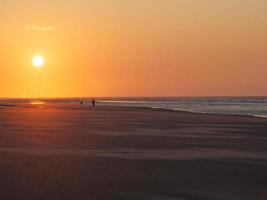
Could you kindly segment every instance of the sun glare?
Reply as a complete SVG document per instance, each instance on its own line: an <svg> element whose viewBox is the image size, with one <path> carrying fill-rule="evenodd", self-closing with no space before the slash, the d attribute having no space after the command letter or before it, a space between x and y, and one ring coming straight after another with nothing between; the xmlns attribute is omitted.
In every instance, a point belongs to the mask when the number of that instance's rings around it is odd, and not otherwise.
<svg viewBox="0 0 267 200"><path fill-rule="evenodd" d="M37 68L43 67L45 63L45 60L43 56L41 55L35 55L34 57L33 55L32 61L32 65Z"/></svg>

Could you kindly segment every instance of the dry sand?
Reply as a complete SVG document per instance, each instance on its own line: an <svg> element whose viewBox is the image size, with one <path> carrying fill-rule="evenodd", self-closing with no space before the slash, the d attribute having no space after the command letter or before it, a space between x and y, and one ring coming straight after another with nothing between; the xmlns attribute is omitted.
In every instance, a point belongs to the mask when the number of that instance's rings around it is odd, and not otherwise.
<svg viewBox="0 0 267 200"><path fill-rule="evenodd" d="M73 106L47 105L23 106L2 106L0 111L0 200L82 200L93 199L104 200L113 199L118 200L122 199L172 200L267 200L267 119L251 117L203 114L139 108Z"/></svg>

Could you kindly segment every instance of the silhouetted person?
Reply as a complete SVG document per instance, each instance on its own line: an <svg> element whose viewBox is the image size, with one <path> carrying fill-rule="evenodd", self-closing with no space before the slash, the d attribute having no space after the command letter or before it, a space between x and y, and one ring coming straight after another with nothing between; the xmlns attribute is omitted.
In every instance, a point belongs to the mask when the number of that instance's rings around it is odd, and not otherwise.
<svg viewBox="0 0 267 200"><path fill-rule="evenodd" d="M95 107L95 99L92 99L92 106Z"/></svg>
<svg viewBox="0 0 267 200"><path fill-rule="evenodd" d="M83 101L81 101L81 105L83 105Z"/></svg>

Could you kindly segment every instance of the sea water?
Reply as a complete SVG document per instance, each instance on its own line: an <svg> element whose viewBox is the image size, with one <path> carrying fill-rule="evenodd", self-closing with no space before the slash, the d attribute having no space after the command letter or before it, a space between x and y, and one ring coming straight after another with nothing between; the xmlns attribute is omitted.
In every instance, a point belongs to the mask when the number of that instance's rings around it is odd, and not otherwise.
<svg viewBox="0 0 267 200"><path fill-rule="evenodd" d="M156 108L194 112L201 113L212 113L225 114L246 115L263 117L267 117L267 97L130 97L122 97L116 98L112 97L103 97L99 98L95 98L98 105L113 106L122 106ZM34 104L38 105L39 103L62 104L79 104L82 100L86 106L86 104L90 105L92 98L88 97L89 98L69 98L47 99L0 99L0 106L4 104Z"/></svg>

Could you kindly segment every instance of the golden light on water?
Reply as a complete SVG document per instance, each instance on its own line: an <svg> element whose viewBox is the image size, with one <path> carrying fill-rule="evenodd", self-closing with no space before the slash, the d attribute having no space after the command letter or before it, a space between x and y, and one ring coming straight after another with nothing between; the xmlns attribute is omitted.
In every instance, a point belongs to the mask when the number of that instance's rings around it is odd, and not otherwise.
<svg viewBox="0 0 267 200"><path fill-rule="evenodd" d="M46 103L42 101L41 101L33 101L29 104L34 105L42 105Z"/></svg>

